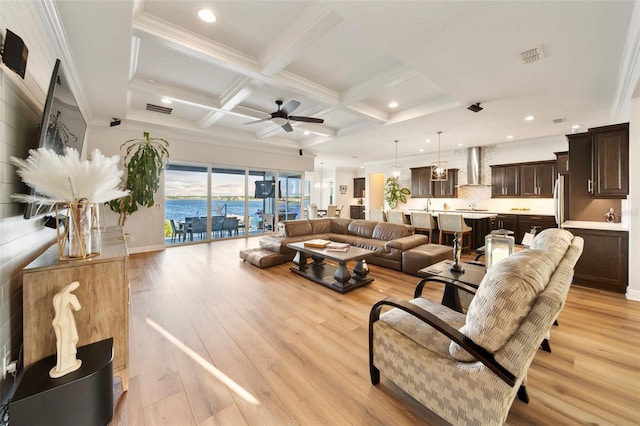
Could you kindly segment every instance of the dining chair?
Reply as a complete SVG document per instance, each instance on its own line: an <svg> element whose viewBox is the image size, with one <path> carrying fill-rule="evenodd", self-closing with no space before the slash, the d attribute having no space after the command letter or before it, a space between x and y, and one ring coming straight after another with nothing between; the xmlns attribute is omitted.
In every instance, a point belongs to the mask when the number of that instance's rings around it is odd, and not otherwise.
<svg viewBox="0 0 640 426"><path fill-rule="evenodd" d="M397 211L388 211L386 214L387 220L389 223L402 224L406 224L406 217L404 213L405 212Z"/></svg>
<svg viewBox="0 0 640 426"><path fill-rule="evenodd" d="M217 216L212 216L212 237L215 238L217 233L220 237L222 237L223 231L223 225L225 217L226 216L222 216L216 215Z"/></svg>
<svg viewBox="0 0 640 426"><path fill-rule="evenodd" d="M176 235L178 238L178 242L180 242L181 237L184 241L185 237L185 231L181 226L179 223L177 223L175 219L171 219L169 220L172 230L172 237L171 242L174 243L175 241Z"/></svg>
<svg viewBox="0 0 640 426"><path fill-rule="evenodd" d="M384 211L382 210L372 210L369 212L370 220L375 221L382 222L386 222L386 216Z"/></svg>
<svg viewBox="0 0 640 426"><path fill-rule="evenodd" d="M337 207L336 205L329 205L328 204L326 217L333 218L331 217L336 217Z"/></svg>
<svg viewBox="0 0 640 426"><path fill-rule="evenodd" d="M339 217L340 217L342 212L344 208L344 205L341 205L336 211L336 215L334 216Z"/></svg>
<svg viewBox="0 0 640 426"><path fill-rule="evenodd" d="M314 219L318 217L318 209L317 205L313 204L312 204L308 206L307 205L308 217L310 219Z"/></svg>
<svg viewBox="0 0 640 426"><path fill-rule="evenodd" d="M461 249L470 253L472 246L472 227L468 226L464 220L463 216L460 214L450 214L440 213L438 216L439 240L440 244L448 245L448 241L444 240L447 235L455 236L456 232L460 234L462 244ZM465 236L466 238L466 244L465 241Z"/></svg>
<svg viewBox="0 0 640 426"><path fill-rule="evenodd" d="M411 220L411 225L415 228L415 232L425 234L429 236L429 243L433 243L437 226L432 214L423 212L410 212Z"/></svg>

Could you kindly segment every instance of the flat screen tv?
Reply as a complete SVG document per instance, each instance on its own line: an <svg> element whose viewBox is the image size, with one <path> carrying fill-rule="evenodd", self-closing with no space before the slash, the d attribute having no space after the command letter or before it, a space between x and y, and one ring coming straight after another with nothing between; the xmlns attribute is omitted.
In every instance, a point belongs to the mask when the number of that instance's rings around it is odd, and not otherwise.
<svg viewBox="0 0 640 426"><path fill-rule="evenodd" d="M61 61L57 58L52 74L44 107L38 143L38 147L44 147L52 150L61 155L65 147L73 148L82 153L87 125L78 105L75 97L69 86ZM25 219L50 212L53 208L49 206L42 206L31 203L26 205L24 215ZM32 194L37 193L37 189L31 189Z"/></svg>
<svg viewBox="0 0 640 426"><path fill-rule="evenodd" d="M254 198L258 199L273 198L275 197L275 181L255 181L255 189ZM278 193L279 197L281 193L280 188L278 188ZM280 186L279 183L278 181L278 187Z"/></svg>

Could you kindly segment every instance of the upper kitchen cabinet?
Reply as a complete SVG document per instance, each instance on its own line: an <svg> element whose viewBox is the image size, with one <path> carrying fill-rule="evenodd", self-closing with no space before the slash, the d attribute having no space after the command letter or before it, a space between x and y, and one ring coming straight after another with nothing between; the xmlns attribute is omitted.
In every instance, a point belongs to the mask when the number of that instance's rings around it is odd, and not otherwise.
<svg viewBox="0 0 640 426"><path fill-rule="evenodd" d="M458 169L448 169L446 181L432 181L432 193L434 198L457 198L457 181Z"/></svg>
<svg viewBox="0 0 640 426"><path fill-rule="evenodd" d="M556 165L557 173L560 174L565 175L569 173L569 151L564 151L555 153L556 157Z"/></svg>
<svg viewBox="0 0 640 426"><path fill-rule="evenodd" d="M431 180L431 166L427 167L411 168L411 198L429 198L433 197L432 183Z"/></svg>
<svg viewBox="0 0 640 426"><path fill-rule="evenodd" d="M520 195L520 165L495 165L491 166L492 198L519 197Z"/></svg>
<svg viewBox="0 0 640 426"><path fill-rule="evenodd" d="M629 123L619 124L589 129L592 147L592 172L591 191L594 198L626 198L629 189L628 172L629 140Z"/></svg>
<svg viewBox="0 0 640 426"><path fill-rule="evenodd" d="M366 182L365 178L354 178L353 181L354 186L353 187L353 197L356 198L365 198L365 192Z"/></svg>
<svg viewBox="0 0 640 426"><path fill-rule="evenodd" d="M521 187L520 196L530 198L553 198L553 192L556 175L556 160L542 162L528 163L521 164L520 169L520 175Z"/></svg>

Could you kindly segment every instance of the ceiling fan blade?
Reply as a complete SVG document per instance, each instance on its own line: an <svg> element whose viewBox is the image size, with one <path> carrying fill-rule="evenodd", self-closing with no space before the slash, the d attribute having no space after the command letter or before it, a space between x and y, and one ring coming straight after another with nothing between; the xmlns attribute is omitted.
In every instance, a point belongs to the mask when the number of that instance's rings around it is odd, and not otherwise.
<svg viewBox="0 0 640 426"><path fill-rule="evenodd" d="M245 125L249 124L253 124L267 121L271 119L271 117L263 119L248 122L242 123Z"/></svg>
<svg viewBox="0 0 640 426"><path fill-rule="evenodd" d="M301 103L295 100L291 100L283 107L281 111L285 113L287 115L294 111L295 109L299 107L300 104Z"/></svg>
<svg viewBox="0 0 640 426"><path fill-rule="evenodd" d="M288 122L281 126L287 132L292 132L293 130L292 126L288 123Z"/></svg>
<svg viewBox="0 0 640 426"><path fill-rule="evenodd" d="M322 119L310 117L296 116L289 116L288 119L294 121L299 121L303 122L316 123L320 124L324 123L324 120Z"/></svg>

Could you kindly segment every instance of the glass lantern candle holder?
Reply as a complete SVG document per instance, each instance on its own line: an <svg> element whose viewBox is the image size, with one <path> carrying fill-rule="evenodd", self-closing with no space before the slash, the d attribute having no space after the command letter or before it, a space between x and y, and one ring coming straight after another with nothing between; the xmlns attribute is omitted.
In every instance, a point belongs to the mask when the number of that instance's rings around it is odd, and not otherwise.
<svg viewBox="0 0 640 426"><path fill-rule="evenodd" d="M500 261L509 256L514 252L515 241L514 237L501 234L490 234L485 237L485 261L486 269L488 270Z"/></svg>

